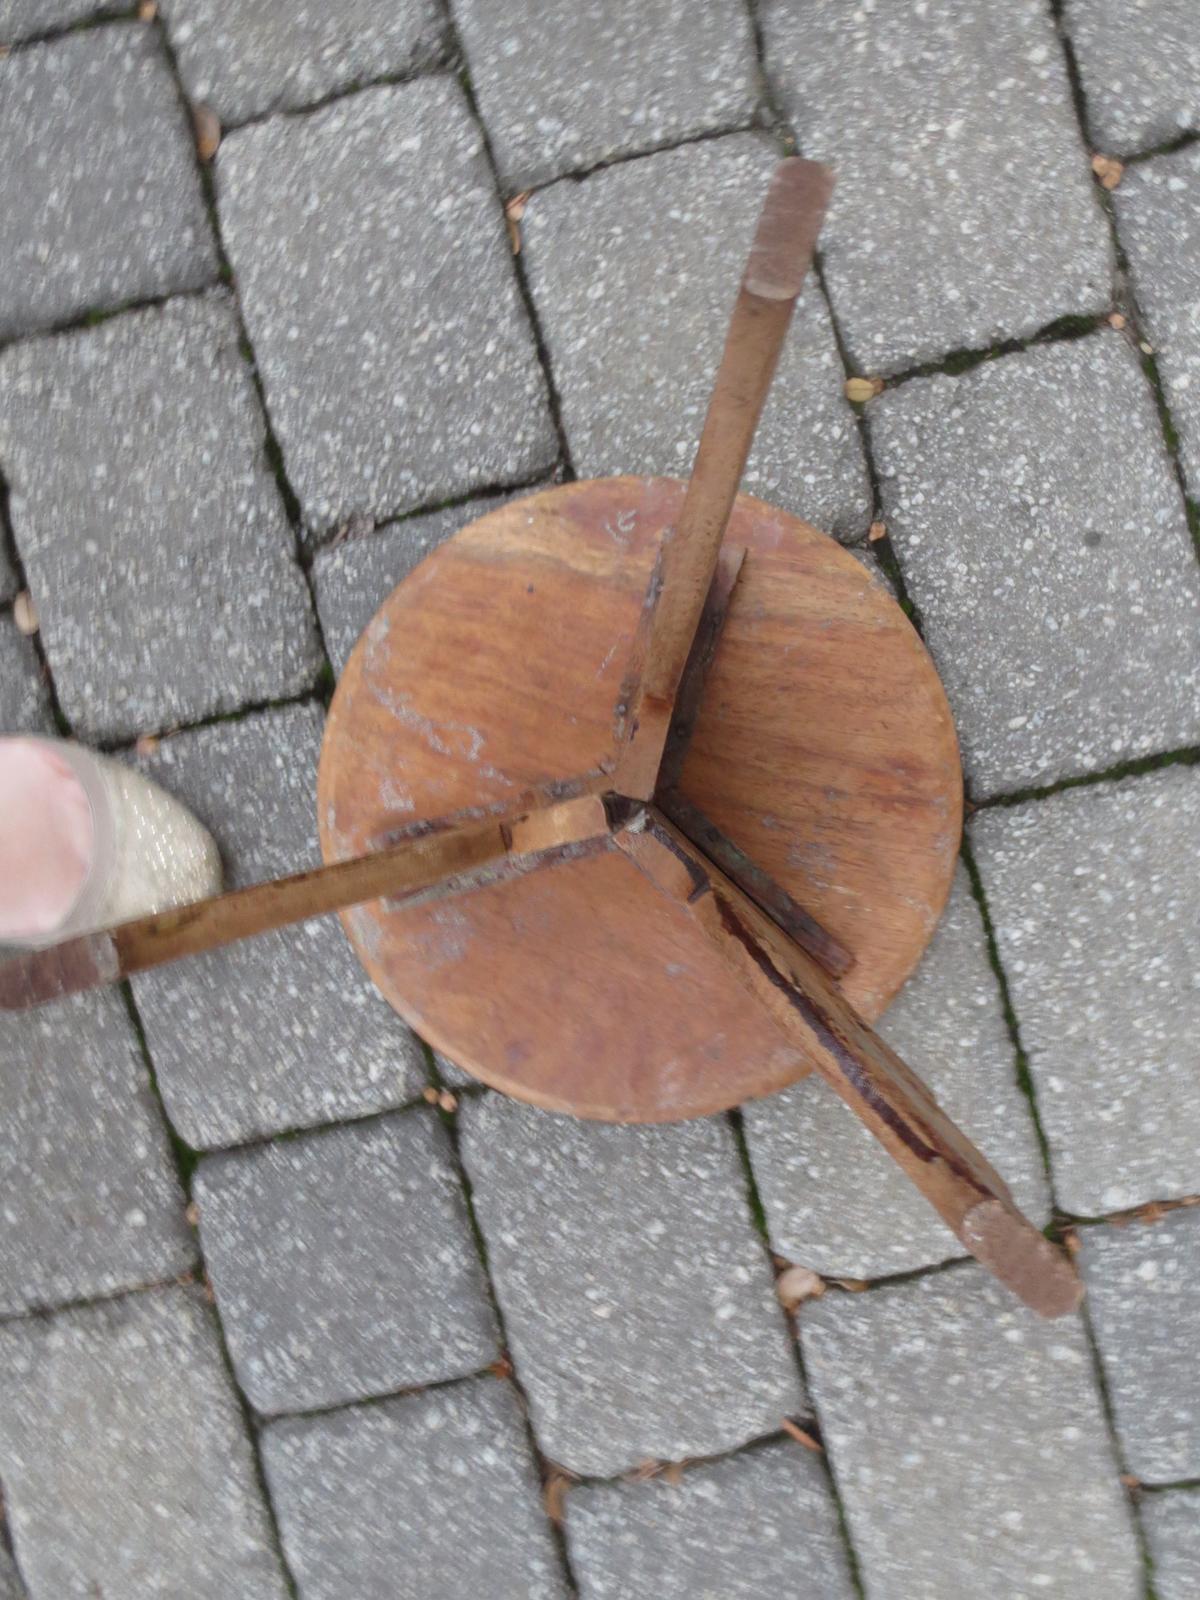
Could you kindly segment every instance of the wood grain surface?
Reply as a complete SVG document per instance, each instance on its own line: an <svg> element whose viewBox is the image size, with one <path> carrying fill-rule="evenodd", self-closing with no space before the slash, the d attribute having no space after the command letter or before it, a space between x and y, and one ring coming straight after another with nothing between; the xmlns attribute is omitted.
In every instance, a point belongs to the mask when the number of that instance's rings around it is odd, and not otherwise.
<svg viewBox="0 0 1200 1600"><path fill-rule="evenodd" d="M727 538L746 549L680 775L680 791L855 956L843 992L868 1019L876 1018L919 959L948 894L961 827L961 781L955 737L945 697L923 646L880 581L826 536L781 511L740 495ZM327 726L318 787L318 822L327 861L365 852L426 817L510 814L534 800L610 787L624 677L662 533L677 518L683 490L673 479L616 478L557 487L499 508L439 547L393 592L364 632L337 687ZM788 1044L682 908L672 906L620 851L606 850L442 904L407 908L371 903L343 915L351 940L384 995L433 1045L484 1081L543 1106L614 1120L666 1120L702 1114L781 1088L812 1068L805 1055Z"/></svg>

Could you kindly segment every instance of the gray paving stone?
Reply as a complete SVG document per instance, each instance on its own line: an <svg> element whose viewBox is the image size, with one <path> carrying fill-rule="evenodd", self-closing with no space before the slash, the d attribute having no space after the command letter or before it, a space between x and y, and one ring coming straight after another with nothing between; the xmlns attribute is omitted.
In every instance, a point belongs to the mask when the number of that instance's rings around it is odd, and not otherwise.
<svg viewBox="0 0 1200 1600"><path fill-rule="evenodd" d="M1193 1600L1200 1591L1200 1493L1193 1491L1175 1491L1147 1496L1141 1503L1141 1519L1153 1565L1154 1592L1158 1600Z"/></svg>
<svg viewBox="0 0 1200 1600"><path fill-rule="evenodd" d="M73 726L90 737L117 739L236 708L249 701L295 693L312 683L320 664L307 589L295 558L293 537L263 451L264 426L247 367L239 354L237 321L229 297L220 292L110 319L94 329L18 344L0 357L0 464L10 479L12 521L42 622L42 636L64 709Z"/></svg>
<svg viewBox="0 0 1200 1600"><path fill-rule="evenodd" d="M549 8L535 0L511 0L501 8L484 0L455 0L452 8L465 50L472 84L503 181L514 192L545 181L550 177L709 131L748 123L755 112L760 90L749 14L734 0L709 0L699 8L677 0L609 0L604 6L559 4Z"/></svg>
<svg viewBox="0 0 1200 1600"><path fill-rule="evenodd" d="M839 179L821 243L835 313L854 361L867 373L895 371L962 347L982 347L1069 314L1099 310L1110 299L1110 249L1075 117L1064 62L1048 8L1038 0L985 0L965 14L956 0L928 0L927 4L863 6L814 0L762 0L767 72L807 156L831 162Z"/></svg>
<svg viewBox="0 0 1200 1600"><path fill-rule="evenodd" d="M1192 1042L1200 1028L1200 992L1195 983L1194 932L1200 912L1200 884L1191 869L1200 836L1200 771L1173 767L1138 778L1065 792L1042 801L981 814L972 823L971 834L1050 1149L1053 1180L1059 1203L1076 1214L1092 1215L1200 1191L1200 1115Z"/></svg>
<svg viewBox="0 0 1200 1600"><path fill-rule="evenodd" d="M643 1596L663 1600L775 1600L794 1593L802 1571L804 1600L849 1600L854 1593L836 1512L822 1464L798 1444L788 1440L687 1470L677 1487L661 1481L583 1486L567 1495L567 1537L582 1600L629 1600Z"/></svg>
<svg viewBox="0 0 1200 1600"><path fill-rule="evenodd" d="M1166 143L1190 129L1200 129L1200 10L1189 0L1068 0L1063 8L1067 32L1073 42L1086 102L1087 118L1092 139L1105 152L1125 154Z"/></svg>
<svg viewBox="0 0 1200 1600"><path fill-rule="evenodd" d="M478 1086L479 1080L440 1052L434 1050L433 1057L437 1073L444 1083L452 1088L459 1087Z"/></svg>
<svg viewBox="0 0 1200 1600"><path fill-rule="evenodd" d="M1157 364L1180 441L1180 451L1193 496L1200 496L1200 143L1129 169L1115 195L1119 232L1130 261L1134 291L1157 354ZM1200 8L1194 13L1200 26Z"/></svg>
<svg viewBox="0 0 1200 1600"><path fill-rule="evenodd" d="M171 1162L167 1141L132 1029L118 993L106 990L33 1012L7 1015L0 1030L0 1077L5 1088L0 1139L0 1312L9 1313L104 1294L171 1276L195 1263L196 1245L183 1217L184 1202Z"/></svg>
<svg viewBox="0 0 1200 1600"><path fill-rule="evenodd" d="M0 616L0 733L54 733L54 726L48 698L35 651L30 641L22 636L10 618Z"/></svg>
<svg viewBox="0 0 1200 1600"><path fill-rule="evenodd" d="M643 1460L719 1453L778 1428L781 1418L803 1404L765 1254L753 1228L731 1129L719 1118L669 1126L620 1126L580 1122L490 1095L464 1104L459 1114L461 1146L516 1367L529 1399L535 1435L549 1458L580 1474L610 1476Z"/></svg>
<svg viewBox="0 0 1200 1600"><path fill-rule="evenodd" d="M1079 1319L1043 1322L974 1265L860 1295L831 1294L805 1306L800 1321L802 1346L824 1436L869 1600L1031 1600L1049 1593L1057 1600L1140 1600L1144 1590L1141 1562Z"/></svg>
<svg viewBox="0 0 1200 1600"><path fill-rule="evenodd" d="M0 337L71 318L82 312L200 285L216 277L217 264L185 116L153 29L131 24L88 29L63 39L17 52L0 61L0 148L6 153L0 176L0 257L6 265L0 290Z"/></svg>
<svg viewBox="0 0 1200 1600"><path fill-rule="evenodd" d="M1153 1225L1081 1227L1079 1260L1087 1287L1089 1308L1127 1468L1144 1482L1166 1482L1200 1477L1200 1384L1196 1381L1195 1352L1200 1339L1200 1211L1173 1211Z"/></svg>
<svg viewBox="0 0 1200 1600"><path fill-rule="evenodd" d="M26 1592L12 1558L0 1537L0 1600L26 1600Z"/></svg>
<svg viewBox="0 0 1200 1600"><path fill-rule="evenodd" d="M84 20L103 9L103 0L0 0L0 41L7 44L37 36Z"/></svg>
<svg viewBox="0 0 1200 1600"><path fill-rule="evenodd" d="M359 635L391 591L435 547L475 519L505 503L509 496L493 496L412 518L359 537L352 537L317 553L312 567L319 615L333 667L340 674Z"/></svg>
<svg viewBox="0 0 1200 1600"><path fill-rule="evenodd" d="M574 465L581 478L628 472L688 475L745 255L777 152L758 136L746 134L705 142L609 168L582 182L565 181L533 196L522 220L523 257L549 352ZM870 521L870 490L853 412L843 395L844 373L824 302L814 281L803 295L742 487L838 534L862 536Z"/></svg>
<svg viewBox="0 0 1200 1600"><path fill-rule="evenodd" d="M531 331L518 292L505 226L476 127L458 85L449 76L365 91L308 117L274 119L228 137L218 157L219 200L224 233L238 280L241 302L292 483L311 526L323 530L355 516L382 518L479 488L523 479L552 464L558 451Z"/></svg>
<svg viewBox="0 0 1200 1600"><path fill-rule="evenodd" d="M1089 338L1045 345L983 364L958 377L920 378L887 393L869 408L888 528L955 714L970 789L982 797L1099 770L1125 759L1191 743L1200 735L1200 582L1179 490L1165 453L1153 398L1132 351L1119 334L1107 332Z"/></svg>
<svg viewBox="0 0 1200 1600"><path fill-rule="evenodd" d="M750 1153L774 1249L792 1260L829 1276L873 1278L964 1255L961 1245L844 1104L815 1075L777 1096L745 1105L744 1118ZM1040 1225L1049 1218L1049 1196L1034 1124L1016 1080L1016 1064L979 913L960 865L946 913L920 967L882 1021L881 1033L929 1084L947 1111L981 1147L1012 1189L1018 1204Z"/></svg>
<svg viewBox="0 0 1200 1600"><path fill-rule="evenodd" d="M359 83L429 67L444 56L443 22L435 0L342 0L336 7L310 1L298 6L287 0L258 0L250 7L233 0L163 0L162 8L188 97L212 106L226 127L273 110L301 107Z"/></svg>
<svg viewBox="0 0 1200 1600"><path fill-rule="evenodd" d="M0 1468L17 1558L34 1599L209 1600L217 1594L241 1600L282 1600L286 1593L239 1408L225 1371L212 1318L193 1292L169 1288L41 1320L0 1327Z"/></svg>
<svg viewBox="0 0 1200 1600"><path fill-rule="evenodd" d="M335 918L322 918L138 976L134 985L168 1114L185 1140L200 1149L388 1108L415 1097L427 1081L422 1047L365 976ZM319 862L315 825L315 778L323 716L313 705L263 713L165 740L144 769L194 809L219 840L230 888L301 869Z"/></svg>
<svg viewBox="0 0 1200 1600"><path fill-rule="evenodd" d="M511 1386L490 1377L433 1391L309 1419L290 1419L269 1425L263 1435L264 1464L286 1551L304 1600L456 1600L477 1594L491 1600L565 1600L566 1589L540 1496L519 1406Z"/></svg>
<svg viewBox="0 0 1200 1600"><path fill-rule="evenodd" d="M447 1136L432 1112L414 1112L210 1158L201 1165L197 1187L202 1243L239 1384L258 1410L269 1414L325 1407L479 1371L498 1355L498 1337Z"/></svg>

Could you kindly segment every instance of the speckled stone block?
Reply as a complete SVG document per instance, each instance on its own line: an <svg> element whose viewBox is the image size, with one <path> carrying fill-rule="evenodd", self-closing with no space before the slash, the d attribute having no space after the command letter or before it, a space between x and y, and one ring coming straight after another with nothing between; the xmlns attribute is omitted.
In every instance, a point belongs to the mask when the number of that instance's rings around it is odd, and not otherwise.
<svg viewBox="0 0 1200 1600"><path fill-rule="evenodd" d="M298 108L370 80L425 69L442 59L444 26L436 0L342 0L334 6L310 0L298 5L289 0L255 0L252 6L237 0L162 0L161 6L188 97L212 106L226 127L274 110Z"/></svg>
<svg viewBox="0 0 1200 1600"><path fill-rule="evenodd" d="M0 1029L0 1065L4 1110L0 1131L0 1313L10 1313L118 1291L179 1273L193 1264L198 1251L183 1216L184 1200L173 1170L166 1137L129 1019L117 992L107 989L41 1010L5 1016Z"/></svg>
<svg viewBox="0 0 1200 1600"><path fill-rule="evenodd" d="M774 1096L747 1104L743 1111L751 1158L774 1249L796 1262L829 1276L872 1278L963 1255L964 1249L855 1116L815 1075ZM880 1024L881 1035L919 1072L947 1111L985 1153L1010 1186L1019 1206L1040 1225L1048 1219L1049 1199L1042 1160L1030 1112L1017 1083L1015 1053L1005 1023L997 980L990 966L982 922L964 868L959 868L946 913L922 962Z"/></svg>
<svg viewBox="0 0 1200 1600"><path fill-rule="evenodd" d="M854 362L868 374L902 369L962 347L982 347L1008 336L1029 332L1063 315L1098 310L1110 299L1110 250L1073 109L1063 57L1049 10L1040 0L985 0L964 11L958 0L897 0L871 8L842 0L764 0L760 7L768 75L797 133L802 154L832 163L839 177L821 246L835 313Z"/></svg>
<svg viewBox="0 0 1200 1600"><path fill-rule="evenodd" d="M1066 30L1073 44L1081 78L1091 138L1102 151L1124 155L1168 142L1186 131L1200 129L1200 11L1191 0L1066 0L1064 11Z"/></svg>
<svg viewBox="0 0 1200 1600"><path fill-rule="evenodd" d="M0 465L10 480L12 522L41 620L42 637L65 713L76 729L93 738L125 738L301 690L313 682L320 665L309 598L282 503L263 452L264 424L247 368L239 353L237 320L228 296L220 292L110 319L94 329L16 345L0 357Z"/></svg>
<svg viewBox="0 0 1200 1600"><path fill-rule="evenodd" d="M753 1229L743 1177L729 1126L718 1118L668 1126L622 1126L583 1122L491 1096L464 1104L459 1114L461 1146L514 1359L530 1404L535 1435L548 1457L579 1474L610 1476L648 1458L672 1459L718 1453L773 1430L803 1403L765 1253Z"/></svg>
<svg viewBox="0 0 1200 1600"><path fill-rule="evenodd" d="M972 821L971 834L1037 1095L1040 1118L1048 1139L1057 1198L1068 1211L1088 1216L1200 1191L1200 1099L1196 1091L1194 1041L1200 1028L1200 992L1195 983L1195 931L1200 913L1200 883L1193 868L1200 831L1200 771L1176 767L1136 778L1063 792L1045 800L981 814Z"/></svg>
<svg viewBox="0 0 1200 1600"><path fill-rule="evenodd" d="M1144 1482L1166 1482L1200 1477L1200 1384L1196 1375L1195 1352L1200 1340L1200 1211L1188 1209L1169 1213L1153 1225L1081 1227L1079 1261L1088 1291L1088 1303L1127 1467Z"/></svg>
<svg viewBox="0 0 1200 1600"><path fill-rule="evenodd" d="M360 634L389 593L431 550L472 521L505 503L508 496L484 497L459 506L408 519L360 537L352 537L317 553L312 566L318 610L329 654L336 671L340 674Z"/></svg>
<svg viewBox="0 0 1200 1600"><path fill-rule="evenodd" d="M67 38L17 52L0 61L0 148L6 153L0 173L0 338L58 322L90 310L197 286L216 278L217 263L185 116L154 30L132 23L85 30Z"/></svg>
<svg viewBox="0 0 1200 1600"><path fill-rule="evenodd" d="M480 488L522 480L553 464L558 450L531 331L519 296L505 225L477 130L456 81L442 77L362 92L309 117L274 119L234 134L223 143L217 165L220 212L244 312L288 471L309 525L320 531L360 515L380 519Z"/></svg>
<svg viewBox="0 0 1200 1600"><path fill-rule="evenodd" d="M42 1321L15 1323L0 1329L0 1471L18 1561L33 1599L111 1597L115 1600L209 1600L218 1594L244 1600L284 1600L287 1596L239 1407L225 1371L211 1315L190 1292L172 1289L130 1297Z"/></svg>
<svg viewBox="0 0 1200 1600"><path fill-rule="evenodd" d="M326 1407L478 1371L498 1355L498 1338L447 1137L433 1112L414 1112L210 1158L201 1165L197 1189L202 1244L239 1383L259 1412L273 1413Z"/></svg>
<svg viewBox="0 0 1200 1600"><path fill-rule="evenodd" d="M523 257L550 354L572 461L581 478L624 473L656 473L686 477L691 465L750 238L778 153L756 135L736 135L614 166L583 181L559 183L533 196L522 220ZM844 373L824 302L811 280L796 314L742 487L839 535L863 535L870 521L870 490L854 417L843 393Z"/></svg>
<svg viewBox="0 0 1200 1600"><path fill-rule="evenodd" d="M84 20L104 8L104 0L0 0L0 42L7 44L43 35L53 30L66 27Z"/></svg>
<svg viewBox="0 0 1200 1600"><path fill-rule="evenodd" d="M27 1600L27 1594L11 1556L3 1541L3 1530L0 1526L0 1600Z"/></svg>
<svg viewBox="0 0 1200 1600"><path fill-rule="evenodd" d="M487 0L454 0L453 10L467 58L472 84L503 182L512 190L525 189L556 175L714 130L750 123L760 95L750 14L734 0L708 0L700 7L681 0L606 0L604 5L541 4L536 0L512 0L500 7Z"/></svg>
<svg viewBox="0 0 1200 1600"><path fill-rule="evenodd" d="M263 1435L264 1465L286 1553L305 1600L459 1600L476 1594L489 1600L566 1600L567 1591L540 1494L519 1404L510 1384L483 1378L366 1407L269 1424Z"/></svg>
<svg viewBox="0 0 1200 1600"><path fill-rule="evenodd" d="M1173 421L1179 433L1180 452L1193 496L1200 496L1200 143L1128 169L1113 197L1117 210L1119 233L1130 260L1133 288L1157 355L1157 363ZM1200 10L1194 12L1200 29Z"/></svg>
<svg viewBox="0 0 1200 1600"><path fill-rule="evenodd" d="M655 1600L772 1600L802 1592L806 1600L848 1600L854 1595L836 1511L824 1469L816 1457L790 1439L687 1470L676 1486L661 1480L582 1486L567 1495L567 1538L582 1600L622 1600L653 1596Z"/></svg>
<svg viewBox="0 0 1200 1600"><path fill-rule="evenodd" d="M364 974L336 918L327 917L265 935L136 977L135 990L168 1113L185 1140L200 1149L388 1108L415 1097L427 1081L422 1048ZM191 806L217 837L231 888L319 864L315 824L315 782L323 715L314 705L261 713L163 741L144 770Z"/></svg>
<svg viewBox="0 0 1200 1600"><path fill-rule="evenodd" d="M1191 743L1200 737L1200 579L1178 487L1165 452L1153 398L1133 351L1117 333L1045 345L983 364L958 377L920 378L887 393L868 408L889 532L955 715L971 793L983 797L1104 769L1119 761Z"/></svg>
<svg viewBox="0 0 1200 1600"><path fill-rule="evenodd" d="M893 1600L1010 1600L1047 1594L1062 1600L1140 1600L1143 1592L1142 1562L1113 1456L1085 1336L1078 1318L1042 1321L974 1265L860 1295L831 1294L805 1306L799 1321L806 1368L868 1595Z"/></svg>
<svg viewBox="0 0 1200 1600"><path fill-rule="evenodd" d="M1140 1504L1140 1516L1153 1566L1154 1591L1158 1600L1193 1600L1200 1591L1200 1491L1181 1490L1146 1496Z"/></svg>
<svg viewBox="0 0 1200 1600"><path fill-rule="evenodd" d="M0 734L23 733L53 734L54 728L49 701L36 652L29 640L23 637L9 617L0 616Z"/></svg>

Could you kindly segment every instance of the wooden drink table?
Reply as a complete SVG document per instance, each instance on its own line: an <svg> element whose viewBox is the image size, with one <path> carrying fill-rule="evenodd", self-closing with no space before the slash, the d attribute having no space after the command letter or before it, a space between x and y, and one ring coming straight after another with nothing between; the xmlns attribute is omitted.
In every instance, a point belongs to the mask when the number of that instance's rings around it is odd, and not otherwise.
<svg viewBox="0 0 1200 1600"><path fill-rule="evenodd" d="M1039 1313L1070 1311L1083 1292L1069 1260L1019 1214L1004 1183L871 1026L920 959L949 893L961 832L962 780L950 710L928 654L895 601L855 557L798 518L736 492L833 181L825 168L795 158L779 165L752 245L690 480L623 477L551 487L479 518L434 551L386 600L359 640L333 697L321 758L316 804L325 867L134 921L0 967L0 1007L26 1007L287 922L339 910L354 949L381 992L430 1042L485 1083L543 1107L611 1121L666 1121L713 1113L818 1072L862 1119L971 1252Z"/></svg>

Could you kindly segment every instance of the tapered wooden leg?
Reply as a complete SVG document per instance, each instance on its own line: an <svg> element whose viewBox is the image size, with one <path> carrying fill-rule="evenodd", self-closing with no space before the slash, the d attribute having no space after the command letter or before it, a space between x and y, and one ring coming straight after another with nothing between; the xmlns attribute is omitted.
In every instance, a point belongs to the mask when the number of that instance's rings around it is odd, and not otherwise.
<svg viewBox="0 0 1200 1600"><path fill-rule="evenodd" d="M1078 1305L1083 1288L1070 1262L1018 1210L1003 1180L942 1110L927 1088L883 1040L858 1016L823 969L657 810L647 807L616 835L616 843L666 892L684 901L731 967L820 1074L863 1121L969 1251L1032 1308L1045 1316L1063 1315Z"/></svg>

